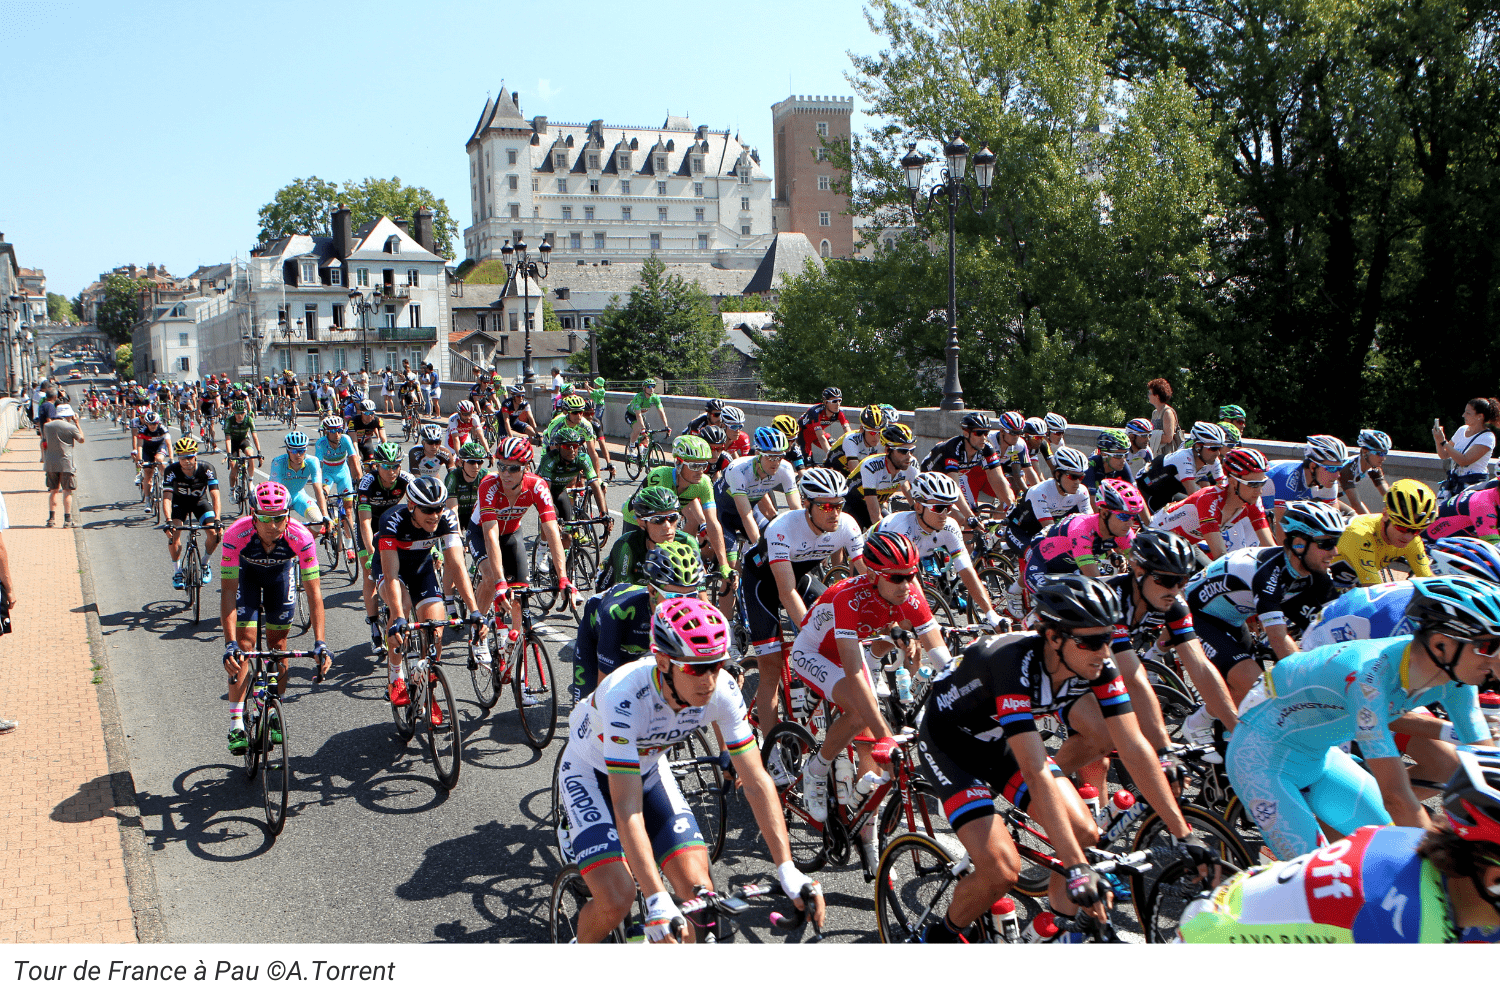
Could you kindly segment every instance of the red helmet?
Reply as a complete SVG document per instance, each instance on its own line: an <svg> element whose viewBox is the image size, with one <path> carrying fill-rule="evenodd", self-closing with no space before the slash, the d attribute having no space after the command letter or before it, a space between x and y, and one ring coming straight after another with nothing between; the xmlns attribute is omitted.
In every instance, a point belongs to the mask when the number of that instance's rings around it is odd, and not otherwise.
<svg viewBox="0 0 1500 1000"><path fill-rule="evenodd" d="M916 547L910 539L903 534L892 532L875 532L866 539L862 555L867 567L873 573L884 575L915 571L919 564L920 558Z"/></svg>
<svg viewBox="0 0 1500 1000"><path fill-rule="evenodd" d="M532 461L534 450L529 440L519 437L505 437L496 448L495 457L499 460L513 462L526 465Z"/></svg>
<svg viewBox="0 0 1500 1000"><path fill-rule="evenodd" d="M1234 448L1224 455L1221 465L1225 473L1238 479L1263 478L1268 468L1268 462L1264 455L1257 450L1244 448Z"/></svg>

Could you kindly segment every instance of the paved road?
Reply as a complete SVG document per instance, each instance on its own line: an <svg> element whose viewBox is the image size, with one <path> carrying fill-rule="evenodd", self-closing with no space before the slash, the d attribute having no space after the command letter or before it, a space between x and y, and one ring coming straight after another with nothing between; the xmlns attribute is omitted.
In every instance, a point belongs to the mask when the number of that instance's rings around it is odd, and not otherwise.
<svg viewBox="0 0 1500 1000"><path fill-rule="evenodd" d="M169 941L284 940L304 942L545 941L549 888L559 865L549 826L550 776L559 741L539 754L524 745L509 691L488 716L477 708L458 649L447 655L466 741L460 782L451 794L440 789L429 761L397 741L385 695L385 670L371 659L358 589L338 582L327 593L329 646L340 652L329 680L314 689L307 670L295 667L288 697L289 743L295 777L285 831L274 842L267 836L256 785L247 785L238 761L226 752L227 711L217 619L190 624L172 584L164 539L136 501L125 436L105 423L90 423L88 444L80 447L80 507L100 615ZM872 893L860 874L851 868L821 873L831 906L829 930L836 941L874 938ZM717 881L767 879L775 874L741 798L735 806L725 861L714 867ZM572 618L547 618L555 667L565 677ZM608 490L616 511L632 490L626 484ZM748 926L747 936L768 938L770 933ZM223 475L223 456L207 457ZM294 631L292 646L311 646Z"/></svg>

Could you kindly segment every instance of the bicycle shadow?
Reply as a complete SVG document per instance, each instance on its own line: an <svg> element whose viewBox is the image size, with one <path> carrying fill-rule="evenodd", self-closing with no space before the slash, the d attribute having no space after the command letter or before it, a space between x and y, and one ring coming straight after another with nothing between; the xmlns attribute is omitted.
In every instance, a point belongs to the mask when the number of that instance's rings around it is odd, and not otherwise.
<svg viewBox="0 0 1500 1000"><path fill-rule="evenodd" d="M193 639L202 643L218 642L219 636L215 628L217 617L207 613L196 623L182 616L190 613L181 601L162 601L148 602L139 612L127 610L99 616L102 635L110 635L116 632L142 630L164 638L179 639Z"/></svg>
<svg viewBox="0 0 1500 1000"><path fill-rule="evenodd" d="M208 861L233 863L257 857L269 850L276 840L265 825L259 780L246 781L244 768L228 764L204 764L180 773L172 783L173 796L165 796L139 789L136 796L144 834L151 849L158 852L175 843L183 844L194 856Z"/></svg>
<svg viewBox="0 0 1500 1000"><path fill-rule="evenodd" d="M389 815L411 815L426 812L444 803L450 794L432 775L432 768L417 739L402 745L390 721L339 732L323 742L312 755L292 757L294 797L288 808L289 819L311 808L333 806L349 799L368 811Z"/></svg>
<svg viewBox="0 0 1500 1000"><path fill-rule="evenodd" d="M424 852L421 864L406 881L395 886L397 898L413 901L440 900L468 893L480 926L471 929L463 919L435 925L433 941L454 942L547 941L551 885L558 869L551 850L551 832L523 825L491 821L474 828L472 833L431 845Z"/></svg>

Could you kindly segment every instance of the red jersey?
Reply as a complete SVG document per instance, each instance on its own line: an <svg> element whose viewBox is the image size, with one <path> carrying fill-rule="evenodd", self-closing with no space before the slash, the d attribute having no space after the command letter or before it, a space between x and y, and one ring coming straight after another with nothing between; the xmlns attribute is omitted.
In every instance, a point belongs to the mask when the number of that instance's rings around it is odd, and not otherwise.
<svg viewBox="0 0 1500 1000"><path fill-rule="evenodd" d="M1199 490L1179 501L1168 505L1152 519L1151 527L1171 531L1194 542L1202 541L1204 530L1221 532L1246 517L1256 531L1269 526L1264 511L1259 503L1245 504L1228 522L1220 523L1229 487L1211 486Z"/></svg>
<svg viewBox="0 0 1500 1000"><path fill-rule="evenodd" d="M730 440L725 448L725 454L732 454L738 457L745 457L751 454L753 450L751 437L742 429L734 439Z"/></svg>
<svg viewBox="0 0 1500 1000"><path fill-rule="evenodd" d="M903 622L908 623L916 634L924 634L938 626L920 588L910 588L906 599L899 605L888 604L879 594L875 577L866 574L845 579L824 592L810 609L794 645L794 650L814 650L830 661L838 664L837 638L850 638L863 641L892 625Z"/></svg>
<svg viewBox="0 0 1500 1000"><path fill-rule="evenodd" d="M517 496L511 501L505 495L498 475L491 474L484 476L479 489L479 502L475 509L480 523L495 521L499 523L499 534L509 535L519 531L521 520L527 509L533 507L539 512L539 523L555 521L557 517L548 485L534 473L524 473Z"/></svg>

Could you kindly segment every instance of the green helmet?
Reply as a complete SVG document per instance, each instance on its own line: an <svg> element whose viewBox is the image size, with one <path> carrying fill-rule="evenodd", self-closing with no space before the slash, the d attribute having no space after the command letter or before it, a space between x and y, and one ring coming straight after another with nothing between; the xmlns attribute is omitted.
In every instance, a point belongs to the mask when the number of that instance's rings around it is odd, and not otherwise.
<svg viewBox="0 0 1500 1000"><path fill-rule="evenodd" d="M712 461L712 453L708 442L699 437L692 435L684 435L676 438L673 443L673 457L681 461L704 462Z"/></svg>
<svg viewBox="0 0 1500 1000"><path fill-rule="evenodd" d="M667 541L655 547L646 557L641 566L641 574L649 584L659 587L697 588L701 586L705 575L701 559L689 544L676 541Z"/></svg>
<svg viewBox="0 0 1500 1000"><path fill-rule="evenodd" d="M680 511L681 506L680 499L670 488L662 486L645 486L636 493L629 502L630 510L638 516L676 512Z"/></svg>
<svg viewBox="0 0 1500 1000"><path fill-rule="evenodd" d="M1104 454L1117 453L1121 454L1129 452L1129 439L1127 434L1121 430L1112 429L1103 431L1097 437L1097 449Z"/></svg>
<svg viewBox="0 0 1500 1000"><path fill-rule="evenodd" d="M1219 413L1219 421L1247 420L1246 412L1241 406L1233 404L1228 404L1221 407Z"/></svg>
<svg viewBox="0 0 1500 1000"><path fill-rule="evenodd" d="M1227 440L1226 448L1236 447L1240 444L1242 436L1238 427L1234 424L1224 420L1217 425L1224 430Z"/></svg>
<svg viewBox="0 0 1500 1000"><path fill-rule="evenodd" d="M402 457L401 445L395 442L384 442L376 447L374 451L374 461L381 463L399 463Z"/></svg>
<svg viewBox="0 0 1500 1000"><path fill-rule="evenodd" d="M247 405L245 401L241 399L232 400L231 407L232 412L238 413L242 413L247 410Z"/></svg>
<svg viewBox="0 0 1500 1000"><path fill-rule="evenodd" d="M561 408L568 413L581 412L585 409L586 405L585 400L581 397L577 395L565 395L561 401Z"/></svg>
<svg viewBox="0 0 1500 1000"><path fill-rule="evenodd" d="M470 461L484 461L486 457L486 453L484 447L473 441L468 441L459 449L458 456L461 460Z"/></svg>
<svg viewBox="0 0 1500 1000"><path fill-rule="evenodd" d="M581 444L588 439L580 427L562 425L554 432L552 440L554 444Z"/></svg>

